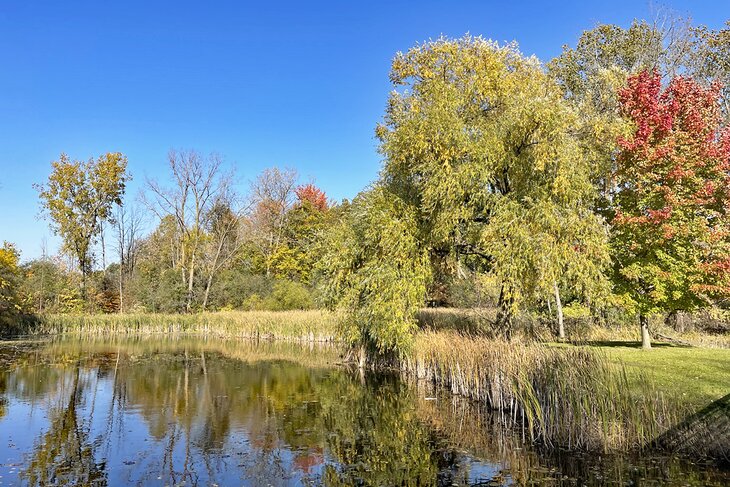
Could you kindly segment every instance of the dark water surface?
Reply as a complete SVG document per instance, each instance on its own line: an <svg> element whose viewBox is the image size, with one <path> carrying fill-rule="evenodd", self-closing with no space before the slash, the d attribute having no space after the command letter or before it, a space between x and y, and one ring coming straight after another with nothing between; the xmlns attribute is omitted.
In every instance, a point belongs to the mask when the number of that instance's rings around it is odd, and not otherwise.
<svg viewBox="0 0 730 487"><path fill-rule="evenodd" d="M519 434L502 428L489 414L464 401L440 395L388 375L364 375L337 365L337 349L278 344L259 344L188 338L178 339L142 338L119 340L70 340L33 342L5 342L0 344L0 485L255 485L729 485L730 473L672 458L628 458L567 454L540 455L522 442Z"/></svg>

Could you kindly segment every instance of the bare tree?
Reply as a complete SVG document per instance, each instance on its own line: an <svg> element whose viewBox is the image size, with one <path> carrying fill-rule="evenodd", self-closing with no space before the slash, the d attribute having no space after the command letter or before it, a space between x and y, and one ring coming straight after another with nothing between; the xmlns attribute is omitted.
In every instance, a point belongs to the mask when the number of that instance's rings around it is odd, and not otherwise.
<svg viewBox="0 0 730 487"><path fill-rule="evenodd" d="M298 178L297 172L292 169L280 169L275 167L264 170L251 185L251 205L252 211L247 221L249 239L256 247L262 255L267 277L271 274L272 258L282 241L287 211L291 209L296 199L295 190Z"/></svg>
<svg viewBox="0 0 730 487"><path fill-rule="evenodd" d="M238 208L238 201L234 193L230 192L221 196L216 202L208 216L208 222L205 258L205 268L207 275L206 285L202 305L204 311L207 306L214 276L233 261L244 243L242 223L242 210Z"/></svg>
<svg viewBox="0 0 730 487"><path fill-rule="evenodd" d="M223 171L221 158L214 153L205 158L195 151L182 151L170 150L168 160L173 179L173 187L165 187L153 180L147 180L147 186L153 196L153 202L145 200L150 208L161 220L168 215L173 217L181 234L179 266L183 285L187 287L186 304L186 311L192 311L194 283L205 238L205 231L212 208L218 199L228 191L232 180L232 175Z"/></svg>
<svg viewBox="0 0 730 487"><path fill-rule="evenodd" d="M660 60L659 68L666 80L671 80L676 76L687 71L690 63L694 46L694 35L691 24L691 19L682 17L670 9L660 7L654 11L652 27L654 32L661 37L660 51L654 55Z"/></svg>
<svg viewBox="0 0 730 487"><path fill-rule="evenodd" d="M128 208L124 205L120 205L117 209L115 217L115 226L117 242L117 251L119 259L118 285L119 287L119 312L124 312L124 294L125 284L132 275L134 271L139 251L142 222L142 214L136 211L134 207Z"/></svg>

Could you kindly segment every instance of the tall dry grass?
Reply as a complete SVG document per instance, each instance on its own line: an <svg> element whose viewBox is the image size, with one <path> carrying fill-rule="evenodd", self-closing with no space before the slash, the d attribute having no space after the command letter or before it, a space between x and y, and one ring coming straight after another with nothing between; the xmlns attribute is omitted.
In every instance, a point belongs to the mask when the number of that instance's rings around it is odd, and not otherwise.
<svg viewBox="0 0 730 487"><path fill-rule="evenodd" d="M105 335L200 334L213 337L324 342L336 341L337 332L336 320L332 314L325 311L313 310L309 311L232 311L194 314L105 314L83 315L48 315L40 317L37 321L19 324L12 332L16 335L44 335L67 334Z"/></svg>
<svg viewBox="0 0 730 487"><path fill-rule="evenodd" d="M689 324L680 331L667 325L660 314L651 319L651 332L655 341L674 341L700 347L719 348L730 348L730 326L724 314L719 318L707 317L708 313L699 313L682 318ZM494 323L497 315L497 308L425 308L419 311L417 318L420 329L427 331L453 331L474 336L495 337ZM566 317L565 325L568 341L575 343L586 343L612 341L641 341L639 323L631 320L621 320L599 323L589 317L579 318ZM522 311L514 317L513 337L525 341L550 342L556 340L555 320L550 317Z"/></svg>
<svg viewBox="0 0 730 487"><path fill-rule="evenodd" d="M523 426L532 440L569 449L608 450L642 448L675 423L676 414L660 393L644 378L640 387L629 381L624 368L611 363L603 354L587 349L556 349L533 343L519 343L476 337L469 337L453 332L423 332L418 335L411 355L403 361L402 368L408 374L445 387L453 393L484 403L507 420Z"/></svg>

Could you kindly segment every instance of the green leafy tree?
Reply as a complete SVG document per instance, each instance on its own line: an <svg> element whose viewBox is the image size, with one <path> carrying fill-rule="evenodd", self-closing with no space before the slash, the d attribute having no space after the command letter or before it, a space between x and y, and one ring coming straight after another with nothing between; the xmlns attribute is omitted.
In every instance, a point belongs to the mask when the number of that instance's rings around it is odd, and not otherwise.
<svg viewBox="0 0 730 487"><path fill-rule="evenodd" d="M251 250L253 263L257 271L262 271L268 277L274 274L274 265L278 263L279 267L286 265L291 253L281 248L284 244L287 213L293 208L296 201L295 189L298 176L297 172L291 169L281 169L275 167L265 169L251 184L251 206L252 210L245 222L247 238L247 247Z"/></svg>
<svg viewBox="0 0 730 487"><path fill-rule="evenodd" d="M691 74L695 77L703 80L707 83L720 82L720 101L725 122L730 121L730 21L726 21L726 28L715 30L710 30L703 26L693 29L696 37L693 53Z"/></svg>
<svg viewBox="0 0 730 487"><path fill-rule="evenodd" d="M599 197L594 204L595 209L604 216L608 215L615 182L612 178L616 168L617 141L619 137L627 135L627 123L620 115L619 92L625 85L628 77L647 69L656 69L666 78L671 78L675 73L693 69L692 53L697 51L693 44L694 37L687 20L666 15L657 17L653 23L635 20L628 28L610 24L601 24L592 29L584 31L574 47L564 46L563 52L547 64L549 75L556 80L563 90L567 99L573 104L580 115L574 127L575 134L579 137L591 169L591 177L599 192Z"/></svg>
<svg viewBox="0 0 730 487"><path fill-rule="evenodd" d="M23 302L20 291L21 277L21 270L19 266L19 254L14 245L8 242L4 242L2 247L0 247L0 324L6 324L20 313L23 309Z"/></svg>
<svg viewBox="0 0 730 487"><path fill-rule="evenodd" d="M42 207L51 220L54 232L62 237L65 248L75 256L82 277L82 295L86 292L86 279L92 270L93 260L93 246L101 231L101 226L103 222L112 220L112 206L121 204L126 182L131 179L126 170L127 158L120 153L108 153L97 158L86 161L73 161L63 153L59 160L52 163L52 171L45 185L35 185L40 195Z"/></svg>
<svg viewBox="0 0 730 487"><path fill-rule="evenodd" d="M418 244L415 211L401 200L381 187L376 187L357 196L341 221L330 229L324 243L326 253L321 261L326 300L330 307L344 312L342 334L354 347L359 347L361 352L384 356L393 356L406 351L411 344L412 334L416 326L415 313L423 303L430 274L427 255Z"/></svg>
<svg viewBox="0 0 730 487"><path fill-rule="evenodd" d="M536 59L523 57L514 45L501 46L494 42L469 36L456 40L442 39L415 47L394 59L391 78L397 90L392 93L383 124L376 129L385 159L382 178L388 194L396 195L414 214L418 246L433 256L454 255L458 264L495 275L501 284L497 329L508 337L512 324L512 317L519 306L552 295L556 286L570 269L578 287L591 288L586 283L599 277L607 239L602 220L589 211L595 194L584 146L572 131L580 116Z"/></svg>
<svg viewBox="0 0 730 487"><path fill-rule="evenodd" d="M206 280L202 303L202 310L206 310L210 297L211 289L214 279L218 277L221 271L230 265L236 258L243 244L243 235L240 214L234 207L235 198L231 193L220 197L211 209L207 218L206 239L204 249L204 258L203 269L206 275Z"/></svg>
<svg viewBox="0 0 730 487"><path fill-rule="evenodd" d="M149 311L164 312L180 312L185 310L186 298L186 280L181 278L180 262L182 251L181 247L182 235L178 224L172 215L167 215L162 218L157 228L139 243L138 255L134 273L128 285L131 301L127 306L131 308L138 307Z"/></svg>
<svg viewBox="0 0 730 487"><path fill-rule="evenodd" d="M564 46L561 54L550 62L548 66L551 74L570 97L592 97L596 105L605 110L613 110L618 108L618 102L615 93L605 89L610 70L615 70L625 77L646 69L658 69L665 64L668 57L664 41L664 34L661 30L645 21L635 21L627 28L609 24L601 24L592 29L584 31L574 47Z"/></svg>
<svg viewBox="0 0 730 487"><path fill-rule="evenodd" d="M22 266L23 276L21 291L27 298L29 308L35 313L41 314L46 313L79 313L83 311L86 303L82 297L80 287L80 275L67 264L66 259L59 256L49 256L44 254L40 259L36 259L26 263Z"/></svg>
<svg viewBox="0 0 730 487"><path fill-rule="evenodd" d="M232 173L225 171L221 157L214 153L204 157L196 151L181 151L171 150L168 155L168 160L173 183L170 187L153 180L148 180L147 184L151 199L147 201L147 205L162 221L171 218L177 226L178 239L173 262L175 270L179 272L182 284L187 288L185 300L185 310L190 313L193 309L196 287L200 280L201 266L207 238L206 230L210 225L210 218L216 214L213 210L214 206L229 193L233 177Z"/></svg>
<svg viewBox="0 0 730 487"><path fill-rule="evenodd" d="M286 215L284 223L284 235L281 245L272 256L274 273L278 278L291 279L308 284L312 278L312 271L315 264L322 256L322 249L320 243L320 235L331 221L327 198L324 192L312 184L300 185L295 189L296 201Z"/></svg>
<svg viewBox="0 0 730 487"><path fill-rule="evenodd" d="M689 78L677 77L663 90L659 73L645 71L630 78L627 86L620 94L622 112L634 125L633 134L619 141L621 147L616 175L617 189L614 202L613 243L617 289L633 306L640 316L643 348L651 348L647 317L658 312L696 309L710 303L713 296L727 296L730 292L730 130L722 127L719 101L719 86L705 88Z"/></svg>

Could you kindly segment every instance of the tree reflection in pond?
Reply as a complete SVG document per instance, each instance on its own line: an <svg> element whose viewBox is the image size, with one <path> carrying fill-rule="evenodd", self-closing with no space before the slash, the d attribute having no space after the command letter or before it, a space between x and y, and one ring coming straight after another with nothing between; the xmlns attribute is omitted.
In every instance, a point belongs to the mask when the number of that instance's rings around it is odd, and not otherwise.
<svg viewBox="0 0 730 487"><path fill-rule="evenodd" d="M448 397L425 401L433 394L391 375L365 375L326 363L337 360L337 350L298 348L294 345L273 345L188 339L184 340L70 341L0 346L0 440L0 463L0 478L29 485L270 485L322 484L327 485L423 485L532 484L599 485L651 477L679 484L723 484L729 478L716 470L688 466L675 460L649 460L635 464L623 459L597 461L592 457L542 456L520 444L520 437L504 429L492 416L469 403Z"/></svg>

